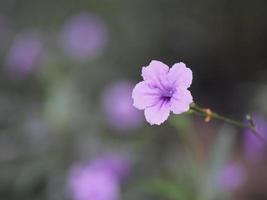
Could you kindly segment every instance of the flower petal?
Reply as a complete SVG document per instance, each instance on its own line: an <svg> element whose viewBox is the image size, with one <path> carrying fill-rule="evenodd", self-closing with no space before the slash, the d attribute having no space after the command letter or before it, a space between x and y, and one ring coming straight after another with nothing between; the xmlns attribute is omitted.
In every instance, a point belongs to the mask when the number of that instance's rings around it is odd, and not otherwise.
<svg viewBox="0 0 267 200"><path fill-rule="evenodd" d="M169 70L168 77L169 81L176 85L180 87L189 88L192 82L192 80L193 78L191 69L187 68L185 64L181 62L173 65L171 69Z"/></svg>
<svg viewBox="0 0 267 200"><path fill-rule="evenodd" d="M180 114L189 110L190 106L190 105L193 101L192 95L191 94L189 90L185 89L178 89L175 93L171 99L170 105L171 109L172 112L176 114Z"/></svg>
<svg viewBox="0 0 267 200"><path fill-rule="evenodd" d="M159 61L153 60L152 60L148 66L142 68L142 76L144 80L155 82L153 81L158 82L159 78L163 76L166 76L169 70L169 67L165 64Z"/></svg>
<svg viewBox="0 0 267 200"><path fill-rule="evenodd" d="M169 102L165 102L161 100L156 104L153 106L149 107L145 109L145 117L148 122L152 125L155 124L159 125L165 121L166 121L170 113L170 107Z"/></svg>
<svg viewBox="0 0 267 200"><path fill-rule="evenodd" d="M144 81L142 81L135 86L132 93L133 103L134 106L139 109L145 109L145 108L155 104L159 101L160 97L160 92L158 88L151 88L148 83L147 83Z"/></svg>

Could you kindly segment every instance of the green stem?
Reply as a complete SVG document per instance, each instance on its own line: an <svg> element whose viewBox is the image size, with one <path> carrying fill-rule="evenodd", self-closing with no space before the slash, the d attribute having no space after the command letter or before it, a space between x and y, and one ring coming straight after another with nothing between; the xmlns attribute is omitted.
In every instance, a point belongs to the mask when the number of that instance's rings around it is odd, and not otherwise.
<svg viewBox="0 0 267 200"><path fill-rule="evenodd" d="M259 134L254 125L255 124L249 123L251 124L246 124L242 122L231 119L232 118L225 117L209 110L211 112L207 112L207 109L205 109L199 106L194 103L193 102L190 106L190 111L191 109L192 113L200 115L205 117L209 117L211 119L215 119L220 120L229 124L243 128L247 128L251 130L253 134L257 137L263 142L267 144L267 140Z"/></svg>

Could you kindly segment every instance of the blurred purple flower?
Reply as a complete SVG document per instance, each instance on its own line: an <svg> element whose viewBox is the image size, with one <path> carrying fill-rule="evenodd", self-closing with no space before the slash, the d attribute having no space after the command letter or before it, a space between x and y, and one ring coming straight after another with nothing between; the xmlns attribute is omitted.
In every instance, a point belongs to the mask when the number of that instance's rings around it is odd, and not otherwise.
<svg viewBox="0 0 267 200"><path fill-rule="evenodd" d="M257 162L263 160L265 156L267 148L266 149L266 144L263 142L250 131L252 130L246 129L244 135L244 142L243 147L244 145L244 151L247 158L253 162ZM256 115L258 116L253 117L255 124L257 130L260 135L261 133L261 136L267 139L267 122L263 117Z"/></svg>
<svg viewBox="0 0 267 200"><path fill-rule="evenodd" d="M176 63L170 68L165 64L159 61L153 60L148 66L142 68L142 76L144 80L136 85L132 93L133 98L135 107L141 110L145 110L145 115L146 119L151 125L156 124L158 125L164 122L168 117L171 111L176 114L180 114L189 110L189 106L193 101L191 93L188 89L192 82L192 71L186 67L184 63Z"/></svg>
<svg viewBox="0 0 267 200"><path fill-rule="evenodd" d="M69 190L70 194L74 200L118 200L119 198L119 185L117 179L113 176L105 171L101 171L95 170L89 167L80 167L76 166L76 167L72 169L69 182Z"/></svg>
<svg viewBox="0 0 267 200"><path fill-rule="evenodd" d="M129 169L128 162L123 158L117 155L111 155L107 156L101 157L93 161L86 165L76 165L71 169L69 179L69 191L74 200L118 200L119 198L120 189L119 185L120 183L120 179L127 174Z"/></svg>
<svg viewBox="0 0 267 200"><path fill-rule="evenodd" d="M129 160L123 157L118 155L112 154L113 155L109 155L101 157L95 160L91 163L91 167L95 169L96 170L106 171L106 172L111 174L117 178L119 180L121 180L126 177L129 173L130 169L130 165Z"/></svg>
<svg viewBox="0 0 267 200"><path fill-rule="evenodd" d="M235 163L231 163L227 165L219 172L218 179L219 186L220 186L225 190L232 191L239 188L245 182L247 174L246 169L241 164Z"/></svg>
<svg viewBox="0 0 267 200"><path fill-rule="evenodd" d="M60 39L61 43L61 47L62 47L66 55L67 55L73 59L80 60L88 60L94 58L100 54L105 46L107 42L107 29L105 24L98 16L91 14L87 13L83 13L73 17L68 20L65 24L62 31Z"/></svg>
<svg viewBox="0 0 267 200"><path fill-rule="evenodd" d="M24 32L19 34L15 37L15 38L11 46L6 58L5 63L8 68L7 69L11 76L18 77L22 77L30 73L33 69L39 60L42 52L42 42L40 37L38 34L31 32Z"/></svg>
<svg viewBox="0 0 267 200"><path fill-rule="evenodd" d="M131 93L134 86L135 85L130 82L126 81L120 81L113 84L104 90L102 97L102 103L105 114L108 121L111 126L119 130L124 130L136 128L142 125L144 121L144 119L142 113L134 108L132 104L133 104L132 98L131 97Z"/></svg>

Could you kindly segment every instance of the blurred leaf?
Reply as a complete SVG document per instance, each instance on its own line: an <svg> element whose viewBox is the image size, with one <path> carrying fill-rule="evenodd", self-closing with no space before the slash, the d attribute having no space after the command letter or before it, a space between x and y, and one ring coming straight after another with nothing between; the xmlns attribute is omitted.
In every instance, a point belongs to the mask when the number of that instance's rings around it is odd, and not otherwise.
<svg viewBox="0 0 267 200"><path fill-rule="evenodd" d="M191 132L192 128L192 122L190 116L186 115L187 114L184 114L180 115L175 115L171 116L170 120L169 121L172 126L176 128L179 134L188 134L186 133Z"/></svg>
<svg viewBox="0 0 267 200"><path fill-rule="evenodd" d="M58 81L58 82L51 86L48 92L48 98L46 102L45 113L47 118L49 122L59 128L64 128L74 117L77 106L76 105L77 96L75 88L71 81L67 79L63 79Z"/></svg>
<svg viewBox="0 0 267 200"><path fill-rule="evenodd" d="M189 200L193 199L193 193L185 186L174 181L158 179L150 182L143 183L142 186L145 191L152 194L156 194L172 200Z"/></svg>
<svg viewBox="0 0 267 200"><path fill-rule="evenodd" d="M200 191L200 200L213 200L222 195L221 191L218 187L217 181L218 171L220 169L224 166L226 162L229 158L231 154L233 147L235 136L235 130L229 126L224 125L220 130L218 134L217 140L215 142L210 152L210 156L208 161L201 174L199 185Z"/></svg>

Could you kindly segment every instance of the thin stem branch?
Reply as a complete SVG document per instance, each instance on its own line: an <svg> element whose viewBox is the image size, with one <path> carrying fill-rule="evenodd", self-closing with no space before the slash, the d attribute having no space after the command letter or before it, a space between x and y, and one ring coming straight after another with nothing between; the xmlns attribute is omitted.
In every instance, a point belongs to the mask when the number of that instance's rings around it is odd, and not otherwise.
<svg viewBox="0 0 267 200"><path fill-rule="evenodd" d="M266 144L267 144L267 140L257 131L255 125L252 123L246 124L242 122L238 121L232 119L218 114L214 112L209 109L206 109L199 106L194 103L193 102L190 106L190 110L193 111L194 114L197 114L205 117L205 121L207 122L211 120L211 119L215 119L220 120L232 125L238 126L238 127L250 129L253 134Z"/></svg>

